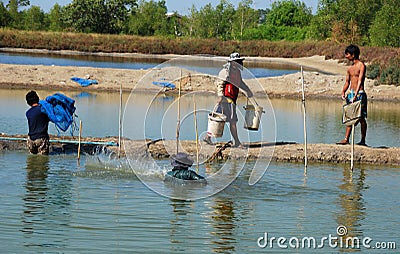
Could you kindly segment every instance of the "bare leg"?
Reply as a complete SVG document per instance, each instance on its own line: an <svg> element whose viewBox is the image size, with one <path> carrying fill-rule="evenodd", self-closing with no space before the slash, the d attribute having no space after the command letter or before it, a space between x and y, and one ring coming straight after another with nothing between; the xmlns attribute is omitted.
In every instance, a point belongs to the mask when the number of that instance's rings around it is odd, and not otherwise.
<svg viewBox="0 0 400 254"><path fill-rule="evenodd" d="M367 123L365 119L366 118L362 118L360 119L361 129L361 142L360 140L359 144L365 144L366 139L367 127Z"/></svg>
<svg viewBox="0 0 400 254"><path fill-rule="evenodd" d="M234 140L234 146L239 146L241 143L238 137L237 128L237 123L235 122L230 122L230 131L232 136Z"/></svg>
<svg viewBox="0 0 400 254"><path fill-rule="evenodd" d="M352 130L352 126L347 126L346 129L345 138L341 141L340 141L335 144L349 144L349 138Z"/></svg>

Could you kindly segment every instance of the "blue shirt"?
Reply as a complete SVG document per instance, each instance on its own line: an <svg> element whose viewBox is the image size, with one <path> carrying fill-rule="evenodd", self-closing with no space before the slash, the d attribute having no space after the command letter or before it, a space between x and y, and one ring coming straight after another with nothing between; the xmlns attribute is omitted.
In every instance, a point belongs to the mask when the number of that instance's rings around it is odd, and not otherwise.
<svg viewBox="0 0 400 254"><path fill-rule="evenodd" d="M35 140L41 138L49 138L48 131L48 127L49 119L47 115L41 112L41 106L32 106L26 113L26 118L27 116L29 130L28 134L31 140Z"/></svg>

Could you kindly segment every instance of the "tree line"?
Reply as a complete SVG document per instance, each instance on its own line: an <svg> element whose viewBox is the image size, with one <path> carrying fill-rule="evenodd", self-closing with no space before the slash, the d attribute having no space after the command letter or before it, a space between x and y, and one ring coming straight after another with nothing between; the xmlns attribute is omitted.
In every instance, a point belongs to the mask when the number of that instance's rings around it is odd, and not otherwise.
<svg viewBox="0 0 400 254"><path fill-rule="evenodd" d="M379 46L400 47L400 15L399 0L319 0L317 12L313 14L311 8L306 6L301 0L283 0L273 2L270 9L253 9L253 0L242 0L236 7L227 0L222 0L215 6L207 4L199 9L192 6L188 15L181 15L177 13L168 13L165 1L125 0L74 0L69 4L63 7L56 3L47 14L37 6L30 6L30 0L0 1L0 27L21 30L111 34L117 34L147 36L159 36L171 38L182 37L207 39L232 40L305 41L303 40L330 41L341 43L353 43L365 46Z"/></svg>

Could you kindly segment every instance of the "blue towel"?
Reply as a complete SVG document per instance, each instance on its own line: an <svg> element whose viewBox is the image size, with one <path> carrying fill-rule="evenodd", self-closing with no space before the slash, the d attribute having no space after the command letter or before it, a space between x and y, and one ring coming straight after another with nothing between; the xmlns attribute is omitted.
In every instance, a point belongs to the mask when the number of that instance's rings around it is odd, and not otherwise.
<svg viewBox="0 0 400 254"><path fill-rule="evenodd" d="M91 85L94 84L98 84L97 80L85 79L76 77L72 77L71 80L76 82L82 86L82 87L86 87Z"/></svg>

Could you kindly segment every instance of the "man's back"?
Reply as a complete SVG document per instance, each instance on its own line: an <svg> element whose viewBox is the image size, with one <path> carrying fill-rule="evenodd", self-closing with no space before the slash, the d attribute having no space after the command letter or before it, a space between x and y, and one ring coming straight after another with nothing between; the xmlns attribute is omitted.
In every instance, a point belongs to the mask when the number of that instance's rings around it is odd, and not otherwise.
<svg viewBox="0 0 400 254"><path fill-rule="evenodd" d="M47 115L41 112L41 107L39 106L33 106L26 112L26 116L28 120L29 133L28 134L32 141L40 138L49 138L48 133L48 126L49 120Z"/></svg>

